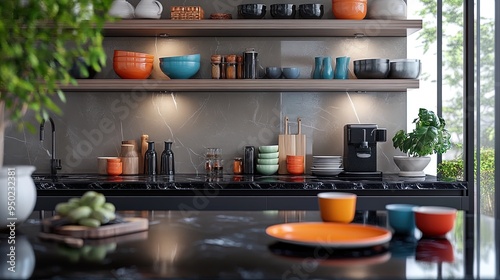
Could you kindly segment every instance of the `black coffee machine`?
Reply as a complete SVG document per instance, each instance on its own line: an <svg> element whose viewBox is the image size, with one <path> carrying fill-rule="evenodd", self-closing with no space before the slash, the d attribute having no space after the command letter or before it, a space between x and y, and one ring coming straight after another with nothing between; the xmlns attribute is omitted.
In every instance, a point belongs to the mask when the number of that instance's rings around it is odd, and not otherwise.
<svg viewBox="0 0 500 280"><path fill-rule="evenodd" d="M377 171L377 142L385 142L387 137L387 132L385 128L380 128L375 124L348 124L344 126L344 142L343 165L344 171L337 176L342 177L365 178L378 178L382 176L382 172Z"/></svg>

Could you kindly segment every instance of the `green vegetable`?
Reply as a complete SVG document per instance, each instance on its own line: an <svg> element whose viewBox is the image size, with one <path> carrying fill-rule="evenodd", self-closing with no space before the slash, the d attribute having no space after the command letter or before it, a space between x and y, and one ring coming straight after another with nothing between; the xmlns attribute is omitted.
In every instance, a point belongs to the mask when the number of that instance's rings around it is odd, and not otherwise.
<svg viewBox="0 0 500 280"><path fill-rule="evenodd" d="M82 225L83 226L93 227L95 228L100 226L101 224L102 223L98 220L93 218L83 218L79 220L78 219L78 224Z"/></svg>
<svg viewBox="0 0 500 280"><path fill-rule="evenodd" d="M103 194L102 194L99 193L94 196L90 200L89 206L94 209L100 208L101 207L105 204L106 200Z"/></svg>
<svg viewBox="0 0 500 280"><path fill-rule="evenodd" d="M112 203L108 202L106 202L103 206L102 208L106 209L106 210L111 212L115 212L115 207Z"/></svg>
<svg viewBox="0 0 500 280"><path fill-rule="evenodd" d="M76 222L80 220L81 219L89 217L92 212L92 209L88 206L79 206L79 207L70 211L67 216L72 222Z"/></svg>
<svg viewBox="0 0 500 280"><path fill-rule="evenodd" d="M73 205L67 202L61 202L63 203L58 203L55 208L56 213L62 216L66 216L69 212L75 208L77 208Z"/></svg>
<svg viewBox="0 0 500 280"><path fill-rule="evenodd" d="M105 224L116 218L115 207L112 203L106 202L106 198L103 194L92 191L87 191L79 198L71 198L66 202L57 203L55 210L60 216L69 218L73 223L77 223L81 225L92 227L98 227L103 224Z"/></svg>
<svg viewBox="0 0 500 280"><path fill-rule="evenodd" d="M115 213L110 211L108 211L103 208L97 208L99 209L95 209L91 214L91 217L98 220L103 224L105 224L114 219L115 217Z"/></svg>

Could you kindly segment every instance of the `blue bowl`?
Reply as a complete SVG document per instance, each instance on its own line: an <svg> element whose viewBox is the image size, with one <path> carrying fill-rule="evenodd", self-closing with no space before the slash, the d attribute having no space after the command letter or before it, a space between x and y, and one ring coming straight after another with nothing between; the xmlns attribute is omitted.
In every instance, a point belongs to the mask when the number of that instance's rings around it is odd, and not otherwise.
<svg viewBox="0 0 500 280"><path fill-rule="evenodd" d="M418 206L409 204L387 204L386 208L388 216L388 221L390 226L394 231L395 234L413 234L416 226L414 214L413 209Z"/></svg>
<svg viewBox="0 0 500 280"><path fill-rule="evenodd" d="M187 61L200 62L200 58L201 58L200 54L190 54L192 55L175 56L165 57L161 57L159 58L160 62L173 61Z"/></svg>
<svg viewBox="0 0 500 280"><path fill-rule="evenodd" d="M200 67L200 62L194 61L160 61L159 65L163 73L172 79L188 79L192 77L199 71Z"/></svg>

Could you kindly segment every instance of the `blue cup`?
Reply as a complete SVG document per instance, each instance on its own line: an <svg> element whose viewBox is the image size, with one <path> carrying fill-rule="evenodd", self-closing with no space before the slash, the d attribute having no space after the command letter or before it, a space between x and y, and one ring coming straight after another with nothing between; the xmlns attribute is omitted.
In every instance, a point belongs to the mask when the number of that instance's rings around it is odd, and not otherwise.
<svg viewBox="0 0 500 280"><path fill-rule="evenodd" d="M413 234L415 229L415 219L414 215L413 208L417 207L416 205L406 204L389 204L385 207L387 211L389 226L393 229L395 234L408 235Z"/></svg>

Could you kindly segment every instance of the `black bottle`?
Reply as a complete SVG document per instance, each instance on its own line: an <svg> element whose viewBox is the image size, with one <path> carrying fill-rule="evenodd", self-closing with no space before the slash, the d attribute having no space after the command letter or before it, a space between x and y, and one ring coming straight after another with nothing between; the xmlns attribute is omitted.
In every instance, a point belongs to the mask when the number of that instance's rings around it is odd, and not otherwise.
<svg viewBox="0 0 500 280"><path fill-rule="evenodd" d="M254 166L255 148L252 146L246 146L244 150L244 160L243 164L244 174L254 174Z"/></svg>
<svg viewBox="0 0 500 280"><path fill-rule="evenodd" d="M165 142L165 147L163 153L162 151L161 160L161 165L160 174L165 175L175 175L174 154L172 150L172 142L166 141Z"/></svg>
<svg viewBox="0 0 500 280"><path fill-rule="evenodd" d="M148 149L145 154L144 161L144 174L149 175L156 175L157 173L157 155L155 149L155 142L149 141L148 141Z"/></svg>

